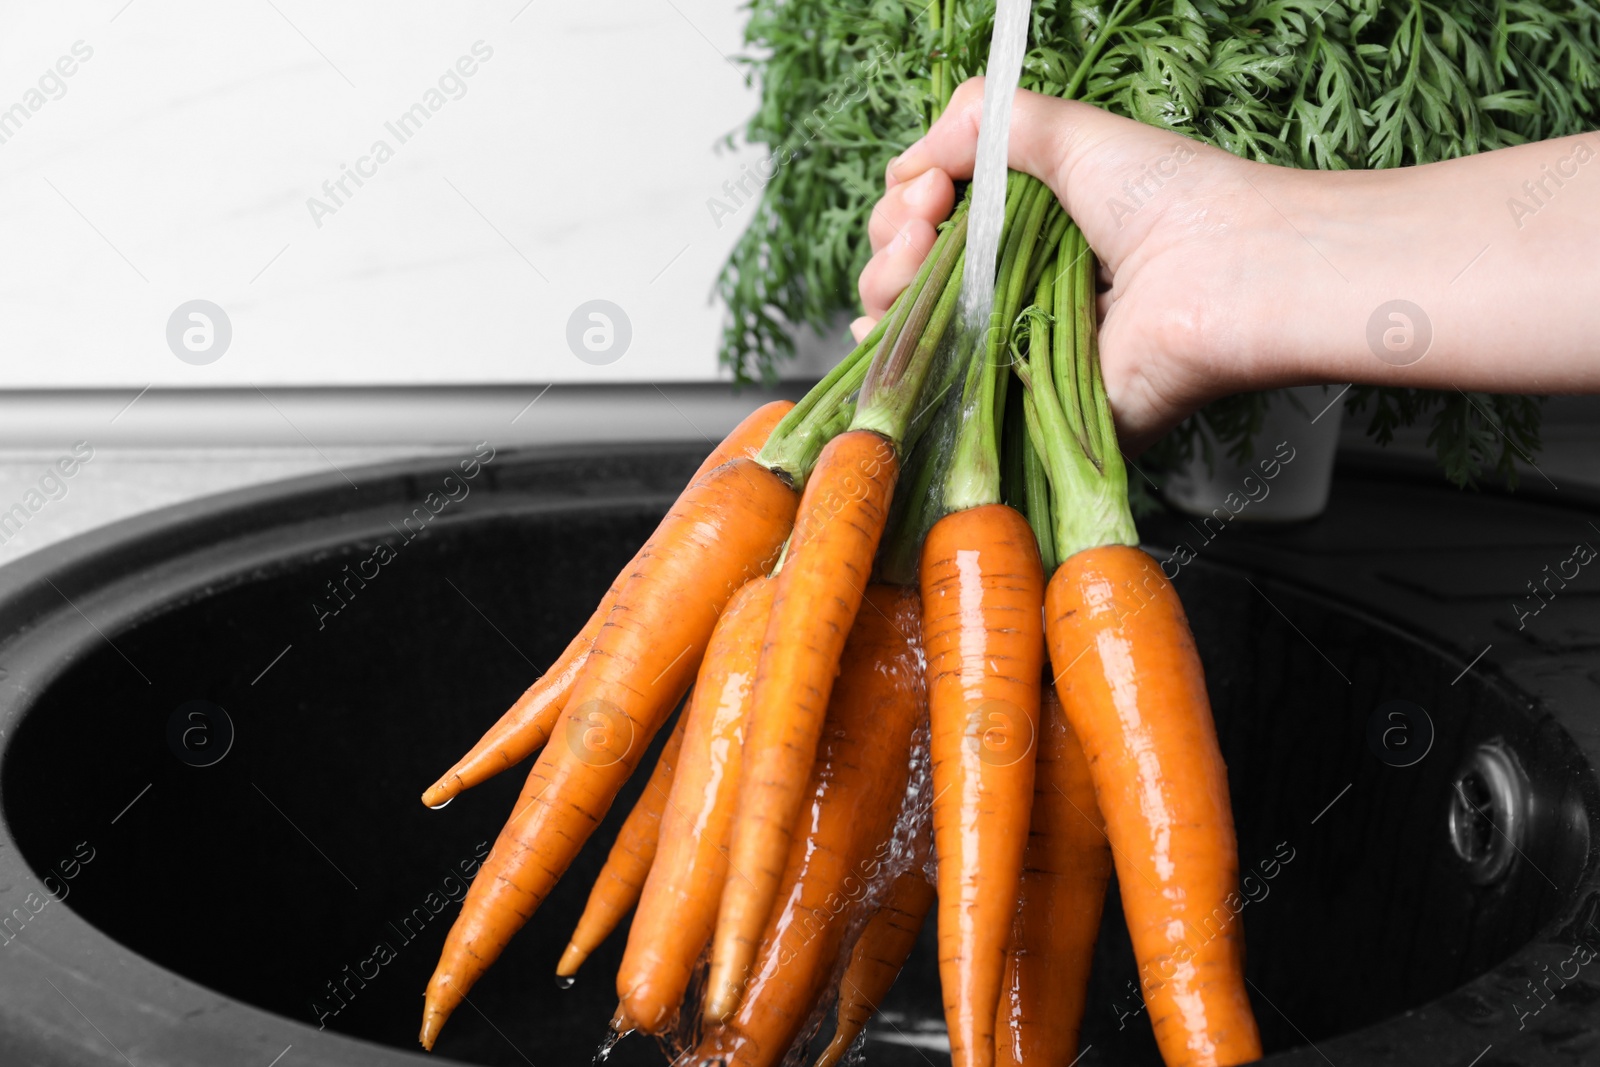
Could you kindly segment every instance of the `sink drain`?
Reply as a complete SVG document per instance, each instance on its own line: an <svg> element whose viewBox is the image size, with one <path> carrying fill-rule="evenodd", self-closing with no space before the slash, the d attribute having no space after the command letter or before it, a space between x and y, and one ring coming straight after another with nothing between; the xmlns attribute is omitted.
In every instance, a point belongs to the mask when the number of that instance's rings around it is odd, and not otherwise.
<svg viewBox="0 0 1600 1067"><path fill-rule="evenodd" d="M1497 881L1505 874L1518 850L1526 816L1526 792L1521 774L1511 756L1497 742L1478 746L1455 776L1448 819L1448 829L1453 850L1466 866L1469 879L1478 884L1487 884Z"/></svg>

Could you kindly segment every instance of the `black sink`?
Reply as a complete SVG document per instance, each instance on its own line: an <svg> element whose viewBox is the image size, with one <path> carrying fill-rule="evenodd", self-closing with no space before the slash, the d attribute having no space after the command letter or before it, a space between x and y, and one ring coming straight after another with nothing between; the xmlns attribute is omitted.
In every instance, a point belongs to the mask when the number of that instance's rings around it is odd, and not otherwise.
<svg viewBox="0 0 1600 1067"><path fill-rule="evenodd" d="M291 1045L280 1066L424 1062L414 1043L423 989L469 870L508 813L523 775L512 772L431 813L415 798L558 652L701 457L685 446L605 448L501 454L469 469L431 459L319 478L254 489L167 510L78 538L0 569L0 1063L266 1065ZM1329 517L1300 529L1203 531L1172 515L1144 524L1151 544L1197 549L1176 577L1203 654L1230 774L1247 882L1248 971L1270 1061L1288 1064L1462 1064L1586 1062L1600 1057L1600 962L1579 964L1585 942L1600 951L1600 865L1591 828L1600 814L1600 708L1592 662L1600 645L1600 603L1576 581L1520 632L1506 601L1585 536L1595 502L1460 494L1413 474L1343 470ZM631 790L556 892L446 1027L433 1062L584 1064L610 1016L620 937L598 951L573 989L558 990L551 973ZM1136 974L1113 895L1089 1001L1082 1064L1159 1062L1130 983ZM934 955L927 936L874 1029L867 1063L948 1062L925 1039L939 1027ZM664 1063L647 1040L620 1045L612 1063Z"/></svg>

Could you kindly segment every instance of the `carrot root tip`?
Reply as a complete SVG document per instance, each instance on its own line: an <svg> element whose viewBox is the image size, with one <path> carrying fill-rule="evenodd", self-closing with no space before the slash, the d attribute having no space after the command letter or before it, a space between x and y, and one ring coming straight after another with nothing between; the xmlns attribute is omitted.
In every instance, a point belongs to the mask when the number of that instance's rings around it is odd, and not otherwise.
<svg viewBox="0 0 1600 1067"><path fill-rule="evenodd" d="M738 999L737 994L730 990L725 992L720 991L714 996L707 999L703 1015L704 1021L709 1024L719 1025L731 1018L737 1009Z"/></svg>
<svg viewBox="0 0 1600 1067"><path fill-rule="evenodd" d="M446 776L429 787L421 796L421 801L423 805L432 809L440 809L456 797L461 792L458 779L454 787L447 783L455 776Z"/></svg>
<svg viewBox="0 0 1600 1067"><path fill-rule="evenodd" d="M555 973L558 979L569 979L573 977L586 959L589 953L574 943L569 943L556 966Z"/></svg>
<svg viewBox="0 0 1600 1067"><path fill-rule="evenodd" d="M446 1019L437 1012L429 1012L425 1018L419 1034L419 1042L424 1049L431 1052Z"/></svg>

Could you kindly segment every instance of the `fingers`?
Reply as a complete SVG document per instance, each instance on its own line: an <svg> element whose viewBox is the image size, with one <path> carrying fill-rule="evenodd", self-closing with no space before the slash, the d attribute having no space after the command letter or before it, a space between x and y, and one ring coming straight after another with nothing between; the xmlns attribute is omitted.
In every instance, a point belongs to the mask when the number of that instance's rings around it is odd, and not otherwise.
<svg viewBox="0 0 1600 1067"><path fill-rule="evenodd" d="M873 319L881 317L899 294L911 281L935 242L937 234L934 224L922 217L908 217L904 224L872 258L863 270L858 283L864 314Z"/></svg>
<svg viewBox="0 0 1600 1067"><path fill-rule="evenodd" d="M936 224L949 216L954 204L954 182L944 171L934 168L925 171L915 179L890 189L874 208L869 219L868 232L871 248L875 253L882 250L913 218Z"/></svg>
<svg viewBox="0 0 1600 1067"><path fill-rule="evenodd" d="M1014 98L1008 149L1008 166L1039 178L1054 187L1054 180L1069 147L1086 133L1084 127L1098 125L1102 120L1123 121L1090 106L1019 89ZM886 182L891 188L915 178L934 166L959 179L972 176L982 112L984 78L969 79L956 90L948 106L928 133L889 164Z"/></svg>
<svg viewBox="0 0 1600 1067"><path fill-rule="evenodd" d="M868 224L869 240L874 253L857 284L867 318L874 320L880 316L912 279L934 243L937 224L947 218L954 205L954 183L947 173L937 168L928 168L913 180L896 185L873 207Z"/></svg>
<svg viewBox="0 0 1600 1067"><path fill-rule="evenodd" d="M1102 213L1104 202L1136 167L1176 143L1187 143L1182 138L1084 104L1019 89L1014 98L1008 145L1008 167L1036 176L1053 190L1072 216L1082 224ZM982 115L984 79L974 78L961 85L930 132L889 163L885 183L892 191L935 168L958 180L972 176Z"/></svg>
<svg viewBox="0 0 1600 1067"><path fill-rule="evenodd" d="M851 334L858 345L870 332L878 320L868 316L863 316L854 320L850 326Z"/></svg>
<svg viewBox="0 0 1600 1067"><path fill-rule="evenodd" d="M941 117L928 134L888 164L885 179L887 192L872 213L867 230L874 255L858 280L863 309L868 318L879 318L912 278L935 238L934 225L948 216L954 204L954 178L970 178L976 153L982 107L983 79L973 79L959 87ZM1109 122L1144 128L1081 103L1063 101L1029 92L1018 92L1014 101L1009 145L1010 167L1039 176L1061 197L1068 150Z"/></svg>

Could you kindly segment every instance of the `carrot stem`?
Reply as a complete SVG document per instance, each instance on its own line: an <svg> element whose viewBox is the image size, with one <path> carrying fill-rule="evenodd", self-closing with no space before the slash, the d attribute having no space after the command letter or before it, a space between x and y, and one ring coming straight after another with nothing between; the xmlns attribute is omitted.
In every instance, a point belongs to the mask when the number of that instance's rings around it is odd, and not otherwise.
<svg viewBox="0 0 1600 1067"><path fill-rule="evenodd" d="M965 250L956 264L941 300L948 300L950 304L944 321L936 335L933 326L939 315L939 308L924 334L932 364L919 401L919 410L904 446L908 451L938 412L949 389L969 364L962 359L963 352L970 344L965 326L960 326L953 335L948 331L949 319L954 317L955 306L959 299L965 264ZM1001 239L1002 265L1012 261L1003 254L1012 244L1019 226L1021 197L1034 179L1012 170L1008 175L1007 198ZM996 285L997 294L1005 287L1003 282ZM936 514L930 517L928 525L941 516ZM997 265L997 279L1002 276Z"/></svg>
<svg viewBox="0 0 1600 1067"><path fill-rule="evenodd" d="M1023 459L1025 488L1023 492L1025 513L1038 543L1045 574L1053 573L1060 561L1055 545L1054 532L1051 521L1051 492L1044 462L1034 447L1025 421L1019 422L1028 438L1025 442Z"/></svg>
<svg viewBox="0 0 1600 1067"><path fill-rule="evenodd" d="M1022 505L1039 547L1045 575L1052 574L1060 560L1056 552L1051 507L1051 476L1047 460L1037 445L1043 437L1036 402L1031 391L1025 388L1018 404L1020 416L1015 424L1025 440L1022 449ZM1056 324L1054 317L1054 286L1042 271L1033 281L1034 301L1028 311L1026 342L1030 358L1016 360L1013 365L1019 377L1026 381L1033 353L1049 353ZM1059 259L1052 253L1038 257L1043 265L1053 272ZM1053 244L1045 247L1051 251L1059 241L1059 232Z"/></svg>
<svg viewBox="0 0 1600 1067"><path fill-rule="evenodd" d="M900 584L915 583L922 543L929 529L948 512L943 489L953 465L954 442L962 417L962 404L947 402L948 391L963 370L971 371L973 360L962 361L961 351L968 342L963 327L950 331L964 268L964 251L923 336L924 350L933 363L919 401L920 409L902 447L914 456L907 464L903 489L898 493L878 572L883 581ZM1021 209L1024 192L1042 196L1047 216L1065 225L1065 216L1044 186L1028 176L1012 170L1008 177L1008 195L996 294L1005 294L1013 285L1011 270L1016 262L1020 236L1026 228ZM1054 248L1035 241L1031 259L1053 259L1047 251ZM1059 230L1052 221L1050 232L1059 237Z"/></svg>
<svg viewBox="0 0 1600 1067"><path fill-rule="evenodd" d="M925 428L908 460L896 493L876 567L876 579L894 585L913 585L917 583L922 545L928 531L943 514L941 478L948 465L948 442L952 441L960 418L960 406L956 398L947 397L930 405Z"/></svg>
<svg viewBox="0 0 1600 1067"><path fill-rule="evenodd" d="M852 397L860 388L874 353L889 324L890 316L885 315L862 341L802 398L773 431L756 460L784 477L797 489L801 487L825 444L845 428L854 412Z"/></svg>
<svg viewBox="0 0 1600 1067"><path fill-rule="evenodd" d="M858 392L867 393L864 383L879 351L894 349L902 336L909 351L908 365L929 367L952 318L958 299L961 268L964 263L964 206L945 226L914 282L903 291L887 313L849 355L816 385L776 429L758 459L797 489L802 488L825 444L852 425L860 403L851 399ZM903 434L908 448L921 428L914 417ZM945 266L938 262L940 255L954 249L954 265ZM961 223L960 233L953 232L958 217Z"/></svg>
<svg viewBox="0 0 1600 1067"><path fill-rule="evenodd" d="M1007 208L1015 221L1006 236L997 273L996 297L989 328L968 367L962 426L958 434L944 501L947 510L953 512L1000 502L1000 466L996 416L998 399L1003 398L1003 381L999 371L1010 362L1009 349L1011 332L1021 305L1030 262L1047 210L1056 204L1051 191L1036 179L1028 177L1015 182L1015 194Z"/></svg>
<svg viewBox="0 0 1600 1067"><path fill-rule="evenodd" d="M1113 544L1138 545L1138 536L1128 503L1126 474L1099 371L1095 325L1094 258L1075 224L1063 232L1055 262L1041 282L1038 304L1055 315L1055 327L1049 332L1049 345L1030 344L1029 359L1016 367L1029 393L1025 407L1034 444L1042 459L1051 492L1054 558L1063 561L1079 551Z"/></svg>
<svg viewBox="0 0 1600 1067"><path fill-rule="evenodd" d="M959 303L960 287L966 256L964 247L954 265L919 341L912 360L922 360L932 367L918 402L918 410L912 419L902 446L908 451L914 446L933 419L937 409L952 381L949 375L941 376L936 372Z"/></svg>
<svg viewBox="0 0 1600 1067"><path fill-rule="evenodd" d="M923 337L965 247L967 224L967 205L964 200L944 227L908 291L916 294L885 333L863 383L851 429L875 431L900 449L914 418L937 344L925 344Z"/></svg>
<svg viewBox="0 0 1600 1067"><path fill-rule="evenodd" d="M974 356L963 405L963 419L958 430L950 475L945 487L943 504L948 513L1000 502L1000 468L995 416L996 365L992 360Z"/></svg>
<svg viewBox="0 0 1600 1067"><path fill-rule="evenodd" d="M1075 241L1075 268L1072 273L1074 329L1079 363L1080 394L1083 398L1084 430L1093 450L1092 457L1107 479L1120 487L1126 504L1126 474L1109 403L1104 387L1098 351L1098 329L1095 284L1095 260L1082 231L1073 226Z"/></svg>
<svg viewBox="0 0 1600 1067"><path fill-rule="evenodd" d="M1001 501L1014 509L1026 513L1026 477L1025 452L1031 448L1023 413L1023 391L1019 389L1007 393L1003 414L1000 418L1001 448Z"/></svg>
<svg viewBox="0 0 1600 1067"><path fill-rule="evenodd" d="M1071 221L1064 211L1055 211L1049 217L1049 225L1038 244L1038 253L1033 259L1024 288L1024 293L1036 290L1046 268L1053 260L1053 254Z"/></svg>

